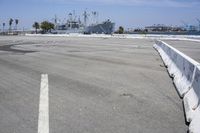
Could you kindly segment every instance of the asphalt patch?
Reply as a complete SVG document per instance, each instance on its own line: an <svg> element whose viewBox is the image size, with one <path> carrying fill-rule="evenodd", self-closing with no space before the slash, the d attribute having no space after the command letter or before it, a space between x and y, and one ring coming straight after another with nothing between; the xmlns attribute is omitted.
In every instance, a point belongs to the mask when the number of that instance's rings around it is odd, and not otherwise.
<svg viewBox="0 0 200 133"><path fill-rule="evenodd" d="M17 44L11 44L11 45L3 45L3 46L0 46L0 51L8 51L8 52L14 52L14 53L23 53L23 54L26 54L26 53L33 53L33 52L37 52L37 51L31 51L31 50L20 50L20 49L14 49L14 48L12 48L13 46L17 45ZM18 45L20 45L18 44Z"/></svg>
<svg viewBox="0 0 200 133"><path fill-rule="evenodd" d="M128 93L124 93L119 96L126 97L133 97L133 94Z"/></svg>

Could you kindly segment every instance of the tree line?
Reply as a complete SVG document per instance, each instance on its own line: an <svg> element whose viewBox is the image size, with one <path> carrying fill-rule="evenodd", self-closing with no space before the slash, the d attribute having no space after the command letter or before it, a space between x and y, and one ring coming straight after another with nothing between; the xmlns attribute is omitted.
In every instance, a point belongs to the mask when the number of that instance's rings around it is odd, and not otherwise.
<svg viewBox="0 0 200 133"><path fill-rule="evenodd" d="M53 30L55 25L53 23L46 21L44 21L40 23L38 22L34 22L33 26L31 27L35 28L35 33L37 34L39 29L43 30L42 31L42 33L44 33L51 32L52 28Z"/></svg>
<svg viewBox="0 0 200 133"><path fill-rule="evenodd" d="M43 33L51 32L52 29L54 29L54 24L50 22L46 21L44 21L40 23L37 22L33 22L35 23L31 26L34 28L35 28L35 32L38 33L39 28L40 29L42 30L42 34ZM17 30L19 22L19 19L16 19L10 18L7 24L5 23L4 21L2 24L3 30L1 31L5 32L5 29L6 25L10 26L8 28L9 33L10 32L12 32L12 30ZM13 24L15 24L14 27L13 29Z"/></svg>
<svg viewBox="0 0 200 133"><path fill-rule="evenodd" d="M9 31L13 31L12 30L13 21L15 23L15 27L14 30L17 30L17 27L19 23L19 19L14 19L10 18L8 22L9 27ZM4 21L2 24L3 28L3 32L4 32L6 24Z"/></svg>

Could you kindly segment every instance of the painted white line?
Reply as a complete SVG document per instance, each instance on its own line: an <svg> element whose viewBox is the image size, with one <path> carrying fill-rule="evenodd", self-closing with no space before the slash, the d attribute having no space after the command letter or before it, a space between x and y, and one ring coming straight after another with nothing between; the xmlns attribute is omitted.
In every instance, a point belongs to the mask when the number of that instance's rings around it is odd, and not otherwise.
<svg viewBox="0 0 200 133"><path fill-rule="evenodd" d="M48 75L46 74L42 74L41 77L40 92L39 110L38 125L38 133L49 133L49 97L48 90L49 92L48 83Z"/></svg>

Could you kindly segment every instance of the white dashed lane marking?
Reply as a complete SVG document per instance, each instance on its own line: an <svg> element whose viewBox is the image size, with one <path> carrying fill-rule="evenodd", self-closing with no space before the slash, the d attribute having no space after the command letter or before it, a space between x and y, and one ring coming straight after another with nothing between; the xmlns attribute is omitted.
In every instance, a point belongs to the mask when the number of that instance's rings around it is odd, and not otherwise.
<svg viewBox="0 0 200 133"><path fill-rule="evenodd" d="M48 92L49 94L48 81L48 75L46 74L42 74L41 77L40 92L39 106L39 110L38 125L38 133L49 133L49 96Z"/></svg>

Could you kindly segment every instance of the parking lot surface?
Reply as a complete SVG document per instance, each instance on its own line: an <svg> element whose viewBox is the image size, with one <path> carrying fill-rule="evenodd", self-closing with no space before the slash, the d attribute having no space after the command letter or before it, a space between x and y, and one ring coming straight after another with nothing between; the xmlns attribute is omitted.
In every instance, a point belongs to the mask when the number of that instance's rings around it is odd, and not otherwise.
<svg viewBox="0 0 200 133"><path fill-rule="evenodd" d="M185 54L192 58L198 62L200 62L200 42L195 41L191 41L175 40L165 40L165 42L174 47Z"/></svg>
<svg viewBox="0 0 200 133"><path fill-rule="evenodd" d="M158 54L153 48L154 41L147 39L128 39L106 38L51 37L47 37L5 36L0 38L0 133L38 133L38 122L41 74L48 74L49 84L49 132L54 133L133 133L183 133L187 131L182 103L170 79L161 59Z"/></svg>

